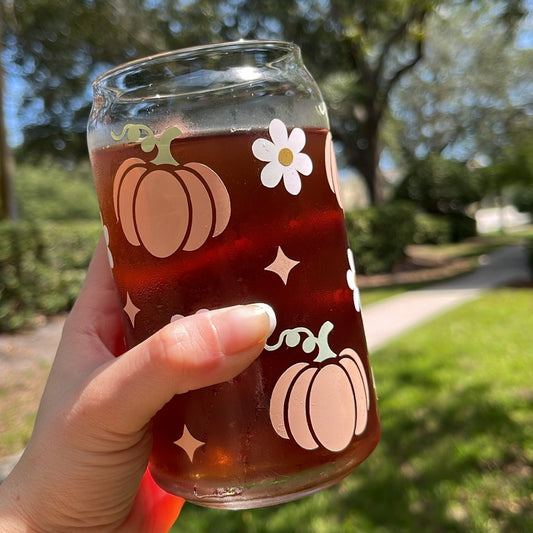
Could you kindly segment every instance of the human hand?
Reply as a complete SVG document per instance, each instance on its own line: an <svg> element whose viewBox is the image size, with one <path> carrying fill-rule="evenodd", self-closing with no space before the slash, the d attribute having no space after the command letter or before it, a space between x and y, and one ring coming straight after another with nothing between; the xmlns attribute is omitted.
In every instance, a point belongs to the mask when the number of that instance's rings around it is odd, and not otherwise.
<svg viewBox="0 0 533 533"><path fill-rule="evenodd" d="M65 325L62 338L41 402L32 437L19 463L0 487L0 532L76 533L75 531L165 533L169 530L181 510L183 500L165 492L154 483L146 469L151 447L150 419L175 394L225 381L240 373L259 355L273 326L273 317L263 305L238 306L199 314L173 322L142 343L125 353L120 306L106 257L105 248L101 240L94 254L83 289Z"/></svg>

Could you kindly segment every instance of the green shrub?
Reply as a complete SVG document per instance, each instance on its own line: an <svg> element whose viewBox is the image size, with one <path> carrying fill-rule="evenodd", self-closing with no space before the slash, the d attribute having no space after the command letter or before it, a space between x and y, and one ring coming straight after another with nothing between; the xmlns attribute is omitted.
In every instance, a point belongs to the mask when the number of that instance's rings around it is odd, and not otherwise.
<svg viewBox="0 0 533 533"><path fill-rule="evenodd" d="M82 221L65 224L47 222L43 224L43 238L48 276L40 291L36 296L38 303L38 310L48 315L70 309L75 300L83 282L93 252L101 232L100 222Z"/></svg>
<svg viewBox="0 0 533 533"><path fill-rule="evenodd" d="M39 220L60 221L87 220L99 220L98 205L95 190L88 163L84 164L79 164L71 168L64 167L52 161L45 159L37 165L31 165L23 164L17 167L15 190L18 202L21 219L32 221Z"/></svg>
<svg viewBox="0 0 533 533"><path fill-rule="evenodd" d="M5 331L13 330L23 326L30 320L34 312L33 302L35 285L43 263L44 244L38 227L30 223L13 224L8 222L0 222L0 330Z"/></svg>
<svg viewBox="0 0 533 533"><path fill-rule="evenodd" d="M386 205L360 210L354 210L346 213L346 222L350 244L356 258L358 272L362 274L372 274L388 272L403 258L406 246L412 243L415 231L415 208L409 203L395 202Z"/></svg>
<svg viewBox="0 0 533 533"><path fill-rule="evenodd" d="M425 213L418 213L415 218L415 232L413 242L417 244L446 244L452 242L452 230L450 218L446 216L433 215Z"/></svg>
<svg viewBox="0 0 533 533"><path fill-rule="evenodd" d="M86 269L92 256L93 251L101 232L101 225L99 221L85 221L81 220L66 224L51 222L44 222L42 226L44 230L43 240L47 258L49 264L59 270L67 270Z"/></svg>
<svg viewBox="0 0 533 533"><path fill-rule="evenodd" d="M438 245L459 242L463 240L477 235L477 229L475 219L459 213L442 215L423 213L417 213L415 220L416 227L413 242L417 244L433 244Z"/></svg>
<svg viewBox="0 0 533 533"><path fill-rule="evenodd" d="M69 310L73 303L81 287L89 261L101 230L99 222L81 221L67 224L22 221L17 223L0 222L0 331L12 331L31 324L37 315L50 315Z"/></svg>
<svg viewBox="0 0 533 533"><path fill-rule="evenodd" d="M451 223L451 230L452 242L460 242L468 238L475 237L477 234L477 228L475 219L466 215L459 213L455 213L450 215L449 215Z"/></svg>
<svg viewBox="0 0 533 533"><path fill-rule="evenodd" d="M15 190L21 219L18 223L0 222L0 331L12 331L31 324L37 315L50 315L69 310L81 287L93 251L101 231L97 199L88 162L69 167L63 166L48 159L44 159L37 164L22 164L17 167Z"/></svg>
<svg viewBox="0 0 533 533"><path fill-rule="evenodd" d="M512 199L513 203L520 212L527 213L533 214L533 187L529 186L523 186L516 189L513 195Z"/></svg>
<svg viewBox="0 0 533 533"><path fill-rule="evenodd" d="M413 160L407 170L405 177L395 190L395 198L399 200L410 200L416 203L417 207L429 213L440 214L463 213L469 204L481 200L484 194L484 190L481 176L479 172L471 171L465 163L444 158L440 155L432 153L425 158Z"/></svg>
<svg viewBox="0 0 533 533"><path fill-rule="evenodd" d="M416 242L440 244L447 242L457 242L476 235L476 221L464 214L468 206L482 198L485 191L481 173L470 170L465 163L444 158L437 154L430 154L425 159L415 160L410 164L404 179L397 187L395 193L395 198L399 200L412 200L418 208L437 217L451 217L449 218L423 219L417 225ZM445 225L449 225L449 229L445 229Z"/></svg>

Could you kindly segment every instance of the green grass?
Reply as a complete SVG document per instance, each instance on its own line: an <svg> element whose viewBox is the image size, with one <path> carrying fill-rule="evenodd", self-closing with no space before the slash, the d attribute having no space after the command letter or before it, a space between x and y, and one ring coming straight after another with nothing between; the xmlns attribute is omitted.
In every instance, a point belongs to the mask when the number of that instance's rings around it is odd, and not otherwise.
<svg viewBox="0 0 533 533"><path fill-rule="evenodd" d="M0 459L6 456L20 452L26 445L31 435L39 403L49 371L49 364L41 362L30 368L6 368L0 377Z"/></svg>
<svg viewBox="0 0 533 533"><path fill-rule="evenodd" d="M361 290L361 302L364 307L371 304L379 301L402 293L406 291L411 289L411 287L407 285L400 285L398 286L384 287L370 288Z"/></svg>
<svg viewBox="0 0 533 533"><path fill-rule="evenodd" d="M371 356L376 377L383 430L382 441L371 458L343 482L335 487L299 501L271 508L237 512L204 509L187 504L173 532L189 533L215 532L378 533L513 533L533 531L533 386L532 378L533 332L531 325L533 289L505 289L489 293L405 335Z"/></svg>

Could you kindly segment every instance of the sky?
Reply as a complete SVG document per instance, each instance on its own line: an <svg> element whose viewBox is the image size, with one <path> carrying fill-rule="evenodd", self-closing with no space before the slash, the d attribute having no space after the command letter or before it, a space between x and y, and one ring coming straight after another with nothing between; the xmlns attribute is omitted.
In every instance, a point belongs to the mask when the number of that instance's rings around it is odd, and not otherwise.
<svg viewBox="0 0 533 533"><path fill-rule="evenodd" d="M5 50L2 63L6 71L4 98L4 113L8 135L8 144L12 147L16 147L21 143L23 139L21 130L25 120L21 111L21 107L25 84L21 76L19 75L10 59L9 51Z"/></svg>
<svg viewBox="0 0 533 533"><path fill-rule="evenodd" d="M522 22L521 29L517 39L517 46L521 48L533 48L533 0L527 0L526 4L529 11L529 13L526 17Z"/></svg>

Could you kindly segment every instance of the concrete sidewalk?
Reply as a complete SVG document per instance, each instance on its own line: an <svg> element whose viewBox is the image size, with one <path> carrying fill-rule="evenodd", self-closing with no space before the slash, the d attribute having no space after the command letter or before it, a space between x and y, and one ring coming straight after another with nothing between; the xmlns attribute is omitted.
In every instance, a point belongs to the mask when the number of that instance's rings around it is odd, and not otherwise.
<svg viewBox="0 0 533 533"><path fill-rule="evenodd" d="M363 318L369 352L380 348L392 339L444 312L476 298L483 292L496 287L531 279L526 249L522 246L514 245L503 247L481 258L480 265L476 270L454 279L434 284L422 289L407 292L370 305L363 308Z"/></svg>

